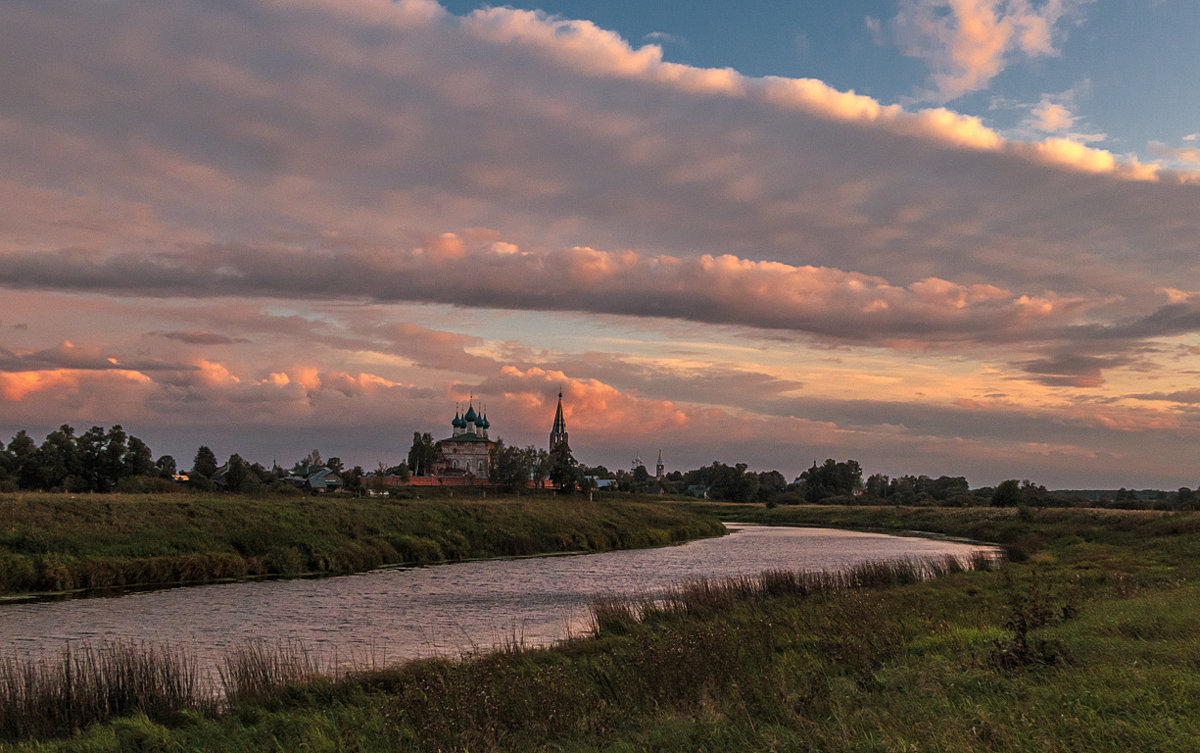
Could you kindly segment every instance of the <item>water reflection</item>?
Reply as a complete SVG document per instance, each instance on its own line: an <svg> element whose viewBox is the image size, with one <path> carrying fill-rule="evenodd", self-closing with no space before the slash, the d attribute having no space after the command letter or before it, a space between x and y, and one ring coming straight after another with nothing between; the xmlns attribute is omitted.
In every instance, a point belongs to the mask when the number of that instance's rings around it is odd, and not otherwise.
<svg viewBox="0 0 1200 753"><path fill-rule="evenodd" d="M516 639L528 645L543 644L586 631L587 605L594 596L606 594L650 594L689 578L752 575L768 569L817 570L846 568L863 562L904 557L969 556L981 547L951 542L821 529L738 526L732 535L667 548L575 556L477 562L406 569L389 569L319 580L266 581L170 589L108 598L0 605L0 655L34 657L55 654L67 643L133 640L193 647L201 661L210 665L229 648L256 639L302 642L321 659L347 663L384 662L421 656L455 654Z"/></svg>

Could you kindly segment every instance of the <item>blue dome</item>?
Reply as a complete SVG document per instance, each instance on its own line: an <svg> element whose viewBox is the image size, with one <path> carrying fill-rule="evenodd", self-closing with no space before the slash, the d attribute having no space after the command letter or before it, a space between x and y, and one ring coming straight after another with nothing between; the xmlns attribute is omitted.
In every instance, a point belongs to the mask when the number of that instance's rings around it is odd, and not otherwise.
<svg viewBox="0 0 1200 753"><path fill-rule="evenodd" d="M467 423L474 423L479 418L478 414L474 411L473 406L469 406L468 412L463 416L463 420Z"/></svg>
<svg viewBox="0 0 1200 753"><path fill-rule="evenodd" d="M460 417L456 410L456 414L452 422L452 426L455 428L466 428L467 422Z"/></svg>

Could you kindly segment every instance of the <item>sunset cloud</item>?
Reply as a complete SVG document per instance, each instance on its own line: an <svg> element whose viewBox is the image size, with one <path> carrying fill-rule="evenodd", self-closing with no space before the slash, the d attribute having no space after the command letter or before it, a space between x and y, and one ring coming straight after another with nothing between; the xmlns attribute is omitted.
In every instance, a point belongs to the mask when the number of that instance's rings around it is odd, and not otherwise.
<svg viewBox="0 0 1200 753"><path fill-rule="evenodd" d="M967 93L982 89L1013 60L1057 55L1056 39L1065 34L1064 27L1089 0L1046 0L1039 5L1029 0L902 0L899 13L891 22L905 54L927 60L934 89L925 96L940 102L951 101Z"/></svg>
<svg viewBox="0 0 1200 753"><path fill-rule="evenodd" d="M205 442L262 459L319 446L366 464L403 458L412 431L447 432L455 401L484 400L506 441L542 444L560 384L582 459L621 465L662 445L678 464L745 459L793 473L824 457L859 455L887 472L972 472L983 482L1067 463L1069 473L1179 477L1200 430L1190 386L1200 369L1200 301L1194 292L1200 220L1192 134L1152 142L1143 154L1119 152L1094 129L1088 76L1051 71L1022 93L994 92L1006 110L963 110L966 94L993 88L1028 61L1054 62L1090 6L1077 0L905 0L894 20L875 23L877 41L902 44L917 78L930 77L919 103L855 77L789 67L796 75L748 75L724 64L689 65L594 22L503 6L454 15L432 0L130 3L13 4L0 31L0 229L0 390L4 430L118 422L181 456ZM810 62L826 41L812 36Z"/></svg>

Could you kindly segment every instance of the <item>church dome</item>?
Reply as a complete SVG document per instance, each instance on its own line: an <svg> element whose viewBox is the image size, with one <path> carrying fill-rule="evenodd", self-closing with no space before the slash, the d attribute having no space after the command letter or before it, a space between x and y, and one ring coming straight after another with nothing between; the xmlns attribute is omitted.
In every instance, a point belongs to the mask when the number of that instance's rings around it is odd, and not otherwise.
<svg viewBox="0 0 1200 753"><path fill-rule="evenodd" d="M481 423L477 423L485 430L490 428L490 423L485 416L481 418Z"/></svg>
<svg viewBox="0 0 1200 753"><path fill-rule="evenodd" d="M455 416L451 423L454 428L465 428L467 424L467 421L460 417L457 410Z"/></svg>
<svg viewBox="0 0 1200 753"><path fill-rule="evenodd" d="M463 420L467 423L474 423L479 418L478 414L474 411L473 406L469 406L468 411L463 417Z"/></svg>

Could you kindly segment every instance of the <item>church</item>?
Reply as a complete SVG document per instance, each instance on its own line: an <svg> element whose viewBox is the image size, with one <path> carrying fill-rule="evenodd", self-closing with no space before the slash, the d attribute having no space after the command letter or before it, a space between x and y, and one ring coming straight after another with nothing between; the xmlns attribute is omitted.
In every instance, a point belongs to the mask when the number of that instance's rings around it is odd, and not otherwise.
<svg viewBox="0 0 1200 753"><path fill-rule="evenodd" d="M460 415L458 408L451 423L453 436L437 442L439 453L434 468L434 476L471 476L483 479L487 478L491 451L497 443L489 438L488 431L490 424L484 413L477 413L474 408L472 399L465 414Z"/></svg>
<svg viewBox="0 0 1200 753"><path fill-rule="evenodd" d="M452 435L436 443L438 454L433 466L430 481L439 484L463 484L475 486L487 486L491 453L498 443L489 437L490 423L483 408L476 412L473 396L464 414L457 406L454 417L451 421ZM562 402L563 395L560 390L555 416L549 438L549 448L552 452L558 446L567 446L568 440ZM415 476L411 483L422 484Z"/></svg>

